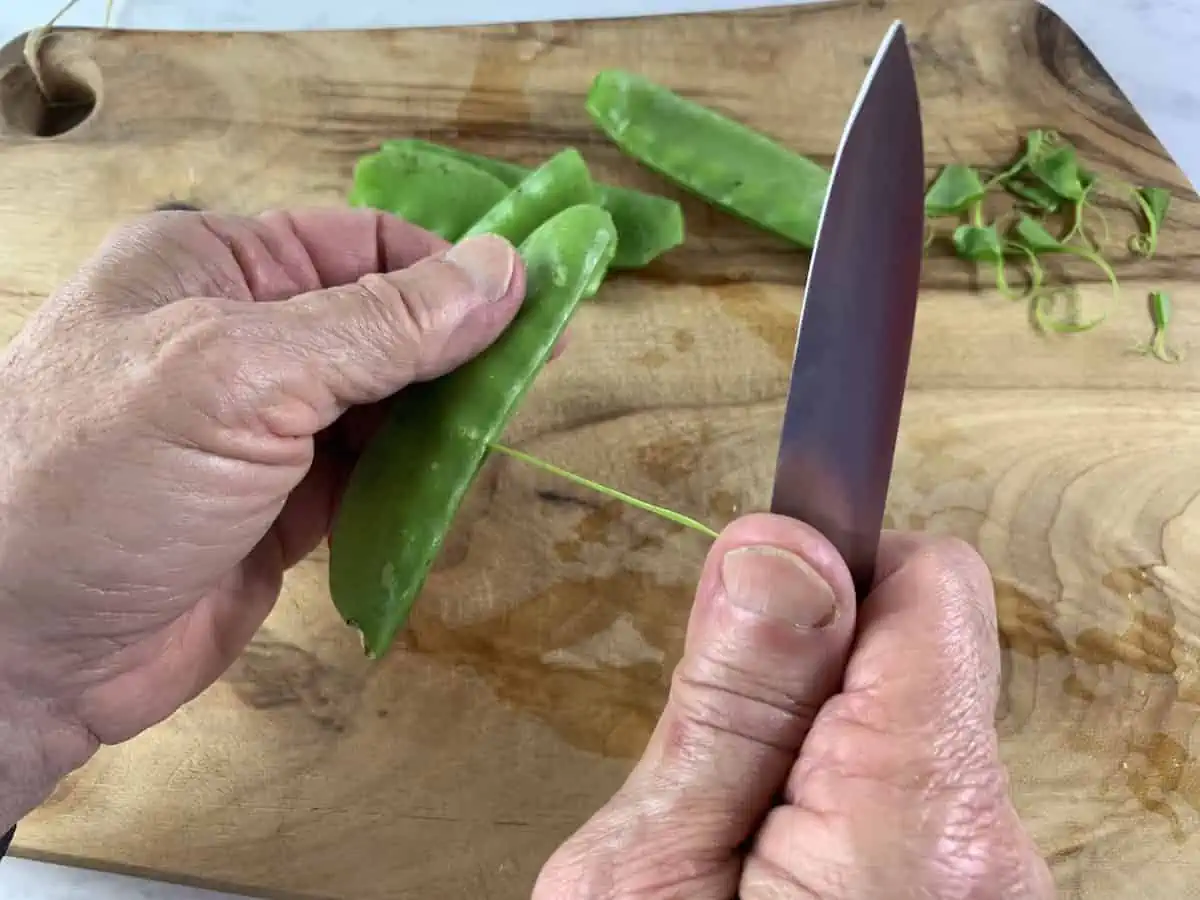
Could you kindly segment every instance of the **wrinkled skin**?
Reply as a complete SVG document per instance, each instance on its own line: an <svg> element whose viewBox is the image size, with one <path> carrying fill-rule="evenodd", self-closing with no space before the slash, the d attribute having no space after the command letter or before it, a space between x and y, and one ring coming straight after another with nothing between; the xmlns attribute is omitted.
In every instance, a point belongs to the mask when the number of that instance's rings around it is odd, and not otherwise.
<svg viewBox="0 0 1200 900"><path fill-rule="evenodd" d="M167 716L214 681L242 651L278 596L284 571L311 551L328 532L337 497L358 448L382 408L369 406L409 384L448 371L491 343L516 313L524 293L524 271L508 243L485 239L494 296L485 301L467 269L433 257L449 247L437 237L398 220L365 212L314 212L246 219L188 212L159 213L117 231L75 278L38 311L0 360L0 677L43 701L59 720L77 728L80 745L123 741Z"/></svg>
<svg viewBox="0 0 1200 900"><path fill-rule="evenodd" d="M856 611L849 574L831 546L806 526L776 517L755 515L732 524L713 548L699 586L683 658L675 673L670 698L645 755L615 798L561 848L542 871L533 900L675 900L928 900L1049 900L1055 896L1051 876L1014 812L993 726L1000 663L991 580L974 550L956 541L886 533L874 591ZM744 572L735 586L723 578L718 561L733 548L750 545L781 548L801 557L820 578L798 576L772 559L762 562L750 589L762 608L771 608L763 596L790 592L810 605L801 616L764 616L729 601L746 588ZM811 629L822 581L832 586L837 614L831 623Z"/></svg>
<svg viewBox="0 0 1200 900"><path fill-rule="evenodd" d="M491 343L516 313L524 293L524 270L509 244L488 238L456 248L393 218L364 211L274 213L251 219L178 211L154 215L122 229L37 313L0 358L0 829L27 812L100 744L124 741L160 721L211 684L240 653L275 603L284 573L327 535L346 476L389 395L451 369ZM1011 806L993 724L999 663L990 579L975 551L955 541L886 535L875 592L856 608L847 571L831 546L807 526L777 517L754 514L729 525L708 556L667 708L643 757L621 790L552 857L537 882L534 900L783 900L1047 899L1054 895L1049 875Z"/></svg>

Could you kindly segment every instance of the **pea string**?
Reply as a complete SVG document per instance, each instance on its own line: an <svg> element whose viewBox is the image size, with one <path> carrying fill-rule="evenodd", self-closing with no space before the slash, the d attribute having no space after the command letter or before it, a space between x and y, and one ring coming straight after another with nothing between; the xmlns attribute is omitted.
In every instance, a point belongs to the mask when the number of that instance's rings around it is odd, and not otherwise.
<svg viewBox="0 0 1200 900"><path fill-rule="evenodd" d="M686 527L714 539L718 538L718 533L706 525L690 517L666 508L653 504L561 468L531 455L499 443L490 443L490 449L504 455L580 486L620 501L630 506L655 515L673 523Z"/></svg>

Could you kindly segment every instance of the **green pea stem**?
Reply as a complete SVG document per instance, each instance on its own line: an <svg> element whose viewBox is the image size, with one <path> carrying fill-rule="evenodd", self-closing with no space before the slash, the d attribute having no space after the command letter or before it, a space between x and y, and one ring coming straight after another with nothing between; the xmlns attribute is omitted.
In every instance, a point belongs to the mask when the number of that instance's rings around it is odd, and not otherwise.
<svg viewBox="0 0 1200 900"><path fill-rule="evenodd" d="M694 530L714 539L719 536L717 532L694 519L668 509L652 504L570 472L538 458L498 443L490 443L490 449L583 487L620 501L630 506L653 514L671 522Z"/></svg>
<svg viewBox="0 0 1200 900"><path fill-rule="evenodd" d="M1136 189L1131 188L1130 193L1133 199L1146 219L1148 232L1136 234L1129 241L1130 250L1137 255L1147 258L1153 256L1157 248L1158 238L1158 222L1151 207Z"/></svg>
<svg viewBox="0 0 1200 900"><path fill-rule="evenodd" d="M1039 292L1042 286L1044 275L1044 270L1034 252L1029 248L1021 244L1012 241L1006 243L1006 249L1011 252L1015 252L1025 256L1030 263L1030 285L1026 291L1016 291L1011 288L1005 272L1006 260L1002 257L997 264L997 285L1001 293L1007 298L1014 301L1020 301Z"/></svg>
<svg viewBox="0 0 1200 900"><path fill-rule="evenodd" d="M1064 244L1063 248L1066 252L1091 262L1101 269L1111 284L1115 302L1120 300L1120 291L1118 279L1110 264L1102 257L1088 248Z"/></svg>
<svg viewBox="0 0 1200 900"><path fill-rule="evenodd" d="M1083 197L1073 203L1073 226L1062 240L1063 245L1078 236L1088 244L1087 236L1084 232L1084 221L1085 213L1089 206L1088 199L1095 186L1094 182L1091 187L1085 190Z"/></svg>
<svg viewBox="0 0 1200 900"><path fill-rule="evenodd" d="M1154 330L1150 343L1138 346L1138 351L1146 355L1152 355L1163 362L1170 363L1182 362L1182 354L1168 346L1167 333L1171 319L1171 306L1169 297L1164 291L1151 292L1149 306Z"/></svg>
<svg viewBox="0 0 1200 900"><path fill-rule="evenodd" d="M1035 324L1042 333L1077 334L1092 330L1104 321L1106 316L1102 315L1090 321L1078 322L1071 318L1056 319L1052 317L1049 308L1051 302L1060 297L1078 301L1077 293L1072 289L1057 287L1035 294L1032 303L1032 313Z"/></svg>
<svg viewBox="0 0 1200 900"><path fill-rule="evenodd" d="M970 212L971 223L977 227L984 227L983 208L983 200L981 199L971 205Z"/></svg>

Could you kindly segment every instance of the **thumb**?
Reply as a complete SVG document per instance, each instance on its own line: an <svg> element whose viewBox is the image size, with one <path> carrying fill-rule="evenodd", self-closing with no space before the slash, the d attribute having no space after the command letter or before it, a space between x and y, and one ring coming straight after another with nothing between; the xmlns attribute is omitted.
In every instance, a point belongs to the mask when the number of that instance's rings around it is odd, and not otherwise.
<svg viewBox="0 0 1200 900"><path fill-rule="evenodd" d="M518 311L526 289L523 263L513 246L500 237L486 235L472 238L400 271L366 275L353 284L309 292L281 302L256 304L249 313L268 334L270 341L298 364L305 387L301 395L322 413L322 428L347 407L383 400L414 381L429 380L452 370L489 346L504 330Z"/></svg>
<svg viewBox="0 0 1200 900"><path fill-rule="evenodd" d="M716 542L705 565L690 619L684 653L673 678L669 700L644 755L616 796L559 851L543 872L535 898L592 896L600 886L612 892L594 896L727 898L736 894L741 845L755 830L784 785L818 709L839 688L854 629L855 607L852 578L833 547L812 529L794 520L757 514L737 521Z"/></svg>

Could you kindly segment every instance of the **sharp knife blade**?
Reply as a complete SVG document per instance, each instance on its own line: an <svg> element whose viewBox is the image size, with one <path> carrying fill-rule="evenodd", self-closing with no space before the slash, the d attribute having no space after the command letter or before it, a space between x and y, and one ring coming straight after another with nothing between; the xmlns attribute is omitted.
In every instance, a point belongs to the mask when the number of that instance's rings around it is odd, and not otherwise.
<svg viewBox="0 0 1200 900"><path fill-rule="evenodd" d="M782 427L771 511L810 524L832 542L849 566L860 600L872 585L907 375L924 247L924 147L918 91L904 26L897 21L888 32L862 86L838 150L814 248L798 329L792 374Z"/></svg>

